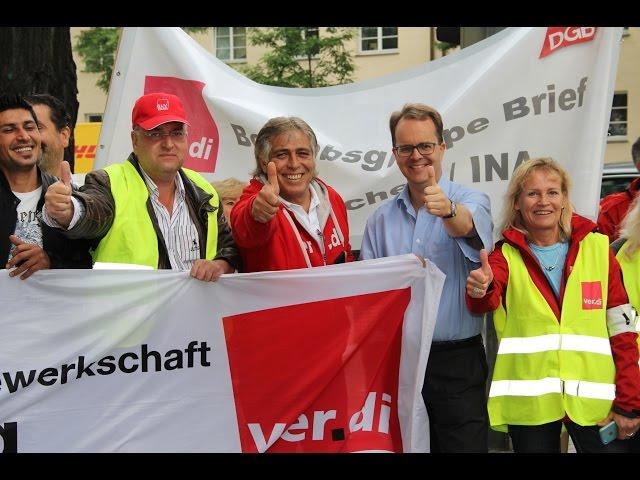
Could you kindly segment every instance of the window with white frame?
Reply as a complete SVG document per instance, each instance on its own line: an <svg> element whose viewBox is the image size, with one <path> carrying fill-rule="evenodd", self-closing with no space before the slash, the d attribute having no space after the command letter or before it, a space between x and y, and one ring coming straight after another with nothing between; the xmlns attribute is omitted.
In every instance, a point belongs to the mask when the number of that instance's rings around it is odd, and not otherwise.
<svg viewBox="0 0 640 480"><path fill-rule="evenodd" d="M216 58L225 61L230 61L237 60L246 61L246 41L247 27L216 27L215 32Z"/></svg>
<svg viewBox="0 0 640 480"><path fill-rule="evenodd" d="M360 35L361 39L360 44L360 48L361 52L379 52L391 50L396 50L398 47L398 27L360 27Z"/></svg>
<svg viewBox="0 0 640 480"><path fill-rule="evenodd" d="M614 95L608 132L609 137L627 137L627 92L616 92Z"/></svg>

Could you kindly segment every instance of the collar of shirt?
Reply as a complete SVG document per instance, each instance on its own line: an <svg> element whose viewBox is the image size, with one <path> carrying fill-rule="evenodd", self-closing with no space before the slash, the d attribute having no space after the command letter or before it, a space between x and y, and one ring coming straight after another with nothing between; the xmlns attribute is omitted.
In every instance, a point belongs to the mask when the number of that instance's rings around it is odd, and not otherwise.
<svg viewBox="0 0 640 480"><path fill-rule="evenodd" d="M159 190L156 184L151 178L144 170L140 165L140 170L142 173L143 178L149 190L151 196L157 199L159 198ZM183 182L181 177L179 173L176 173L175 181L176 187L176 197L180 199L180 200L184 200L186 194Z"/></svg>
<svg viewBox="0 0 640 480"><path fill-rule="evenodd" d="M308 214L302 206L285 200L281 198L282 203L290 210L294 213L300 222L311 235L319 242L318 232L321 232L317 211L319 204L320 204L318 195L314 188L313 189L310 184L309 189L311 193L311 200Z"/></svg>

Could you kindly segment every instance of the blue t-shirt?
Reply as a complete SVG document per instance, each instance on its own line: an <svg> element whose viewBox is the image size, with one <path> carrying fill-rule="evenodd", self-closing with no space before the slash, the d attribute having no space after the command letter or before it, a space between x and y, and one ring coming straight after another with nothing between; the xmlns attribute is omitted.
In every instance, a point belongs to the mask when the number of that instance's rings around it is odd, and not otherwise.
<svg viewBox="0 0 640 480"><path fill-rule="evenodd" d="M559 242L549 246L539 246L532 243L528 244L532 252L537 259L545 275L549 281L557 298L559 299L560 293L560 285L563 268L568 251L568 242Z"/></svg>
<svg viewBox="0 0 640 480"><path fill-rule="evenodd" d="M470 271L479 267L479 251L470 244L468 238L452 238L445 230L442 218L429 214L425 208L419 208L417 215L410 201L408 185L405 185L403 191L377 208L367 221L360 256L362 260L412 253L423 257L434 263L446 276L439 306L433 341L445 341L465 339L480 334L483 324L483 315L472 315L465 304L465 284ZM490 200L487 195L453 182L442 176L438 183L445 195L453 201L466 207L471 213L476 231L486 250L491 251L493 241L492 236L493 225L490 210Z"/></svg>

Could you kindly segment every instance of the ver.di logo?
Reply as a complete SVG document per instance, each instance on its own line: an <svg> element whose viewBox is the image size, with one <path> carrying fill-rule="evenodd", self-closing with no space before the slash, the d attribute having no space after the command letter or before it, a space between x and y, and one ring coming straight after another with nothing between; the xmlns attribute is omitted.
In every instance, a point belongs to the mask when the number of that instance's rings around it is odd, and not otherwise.
<svg viewBox="0 0 640 480"><path fill-rule="evenodd" d="M223 318L241 446L243 452L268 452L327 453L369 451L403 452L398 411L399 370L404 313L410 300L410 289L394 290L290 305L244 313ZM269 331L268 342L264 337Z"/></svg>

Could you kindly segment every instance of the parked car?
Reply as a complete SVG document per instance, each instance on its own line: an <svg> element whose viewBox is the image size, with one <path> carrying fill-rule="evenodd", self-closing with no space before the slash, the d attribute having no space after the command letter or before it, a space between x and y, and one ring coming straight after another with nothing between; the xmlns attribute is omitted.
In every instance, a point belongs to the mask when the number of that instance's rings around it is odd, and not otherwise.
<svg viewBox="0 0 640 480"><path fill-rule="evenodd" d="M627 187L631 181L640 176L640 173L632 162L621 162L619 163L614 163L604 164L600 196L601 198L612 193L621 191L627 188Z"/></svg>

